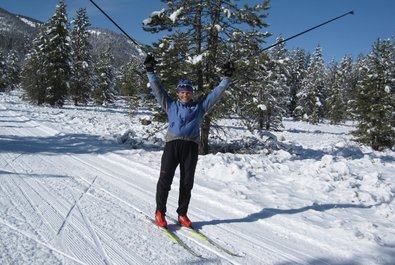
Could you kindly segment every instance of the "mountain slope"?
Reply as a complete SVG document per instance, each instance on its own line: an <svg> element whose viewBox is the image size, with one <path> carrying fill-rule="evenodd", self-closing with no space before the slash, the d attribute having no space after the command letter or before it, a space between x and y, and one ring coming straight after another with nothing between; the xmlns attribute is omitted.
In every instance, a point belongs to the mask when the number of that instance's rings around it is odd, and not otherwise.
<svg viewBox="0 0 395 265"><path fill-rule="evenodd" d="M28 48L24 46L32 41L37 31L37 26L42 23L31 18L26 17L10 13L4 9L0 8L0 50L3 50L7 52L12 49L16 50L23 54L27 52Z"/></svg>
<svg viewBox="0 0 395 265"><path fill-rule="evenodd" d="M0 50L3 50L6 54L9 50L13 49L18 52L20 58L24 58L24 55L29 51L32 41L37 33L37 28L44 23L25 16L13 14L5 10L0 8ZM94 58L97 58L101 52L106 51L107 47L111 47L111 51L114 57L114 65L118 67L129 62L132 57L140 58L142 54L141 48L136 45L125 36L112 31L95 27L89 29L91 34L90 41L92 48L92 54Z"/></svg>

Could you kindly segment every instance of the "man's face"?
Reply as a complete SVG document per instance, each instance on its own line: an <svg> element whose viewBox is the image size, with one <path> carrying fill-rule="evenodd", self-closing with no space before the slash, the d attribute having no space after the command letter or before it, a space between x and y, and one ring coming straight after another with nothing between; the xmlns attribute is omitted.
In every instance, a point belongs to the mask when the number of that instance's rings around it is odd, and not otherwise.
<svg viewBox="0 0 395 265"><path fill-rule="evenodd" d="M186 91L182 91L177 94L179 99L182 103L186 103L190 101L192 99L193 95L193 93Z"/></svg>

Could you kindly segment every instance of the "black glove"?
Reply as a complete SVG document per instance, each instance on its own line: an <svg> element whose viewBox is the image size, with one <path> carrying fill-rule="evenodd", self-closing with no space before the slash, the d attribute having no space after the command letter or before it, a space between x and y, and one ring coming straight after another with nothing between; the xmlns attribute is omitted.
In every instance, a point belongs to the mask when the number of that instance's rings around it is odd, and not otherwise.
<svg viewBox="0 0 395 265"><path fill-rule="evenodd" d="M222 67L222 72L225 77L232 77L233 74L236 69L235 70L235 65L233 61L229 61L225 63Z"/></svg>
<svg viewBox="0 0 395 265"><path fill-rule="evenodd" d="M144 65L147 72L154 72L155 64L156 66L157 62L152 54L148 54L144 62Z"/></svg>

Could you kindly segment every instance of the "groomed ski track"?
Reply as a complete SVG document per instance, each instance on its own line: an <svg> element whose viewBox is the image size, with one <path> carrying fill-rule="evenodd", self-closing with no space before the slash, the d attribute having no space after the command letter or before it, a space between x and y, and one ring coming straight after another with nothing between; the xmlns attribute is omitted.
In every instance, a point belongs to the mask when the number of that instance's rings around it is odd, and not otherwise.
<svg viewBox="0 0 395 265"><path fill-rule="evenodd" d="M69 135L49 127L42 122L0 105L0 118L1 136L6 144L0 154L0 234L1 264L43 264L96 264L318 264L331 264L324 259L317 259L316 253L333 253L342 258L342 252L325 243L338 240L322 233L318 228L308 228L318 235L317 239L298 233L304 229L288 226L286 214L274 222L263 218L267 213L250 212L248 208L223 199L210 188L195 184L189 214L196 227L213 240L237 253L240 257L233 257L202 241L172 224L170 226L182 240L203 258L196 258L168 238L144 219L143 214L152 215L154 211L154 200L157 176L159 171L158 164L161 152L153 151L151 156L142 158L137 150L126 150L116 146L110 151L97 150L98 143L92 144L88 140L81 144L81 134ZM168 214L174 218L178 193L178 176L176 175L168 203ZM18 242L31 242L27 246Z"/></svg>

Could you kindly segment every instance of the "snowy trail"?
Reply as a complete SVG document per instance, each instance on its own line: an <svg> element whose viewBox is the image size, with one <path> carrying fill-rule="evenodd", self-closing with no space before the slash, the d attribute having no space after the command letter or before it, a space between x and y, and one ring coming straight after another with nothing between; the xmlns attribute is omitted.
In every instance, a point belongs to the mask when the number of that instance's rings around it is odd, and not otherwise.
<svg viewBox="0 0 395 265"><path fill-rule="evenodd" d="M365 255L366 249L351 245L347 242L353 240L352 235L340 237L328 232L327 222L336 224L338 217L332 210L333 205L317 205L274 209L262 207L248 196L249 187L237 187L235 183L215 182L216 175L211 183L201 176L197 176L189 213L195 226L217 243L237 253L241 257L234 257L195 237L185 230L177 228L171 220L171 229L195 251L204 258L196 258L174 243L143 216L153 216L155 191L161 151L144 152L124 149L115 143L111 145L101 140L98 136L61 130L33 113L0 105L0 138L3 144L0 149L0 233L6 235L0 242L0 264L13 264L16 260L21 264L41 263L52 264L291 264L360 264L356 257ZM170 220L176 219L178 179L176 175L168 203ZM356 207L345 203L344 211L359 211L369 207ZM70 123L65 124L64 128L70 129L77 118L73 116ZM198 161L203 165L211 160L209 156ZM276 168L277 164L267 164L271 168ZM300 218L294 218L294 213L300 213ZM392 248L387 255L392 257Z"/></svg>
<svg viewBox="0 0 395 265"><path fill-rule="evenodd" d="M84 167L75 162L71 155L65 155L60 159L55 156L44 156L40 154L23 154L16 157L2 157L2 161L7 161L6 165L13 177L2 176L2 186L3 194L8 194L7 198L12 198L11 204L16 207L7 210L18 211L19 215L12 215L11 217L20 219L21 222L28 226L28 231L36 236L37 240L47 243L58 241L64 247L66 252L70 251L72 256L76 256L84 262L91 264L109 263L104 251L98 251L98 239L92 241L92 225L87 223L79 206L79 216L71 209L78 203L73 203L75 195L65 194L63 190L70 191L69 187L73 187L79 191L86 188L86 183L78 183L68 176L73 176L72 169ZM95 227L98 232L108 248L117 264L148 264L141 256L127 254L120 241L114 238L100 227ZM9 112L4 116L23 122L25 126L9 126L8 135L43 137L55 132L49 128L43 127L22 117L18 117ZM36 174L38 178L30 177L33 172L42 171L46 172L46 166L55 169L60 169L60 174L43 173L46 175ZM65 213L70 213L70 221L66 222L68 218ZM110 249L117 245L120 247L114 250ZM82 170L77 170L75 174L80 174ZM15 194L10 193L16 190L20 191ZM47 177L50 181L41 181ZM60 238L55 238L58 231ZM65 226L67 231L62 230L63 225ZM59 182L55 179L66 179ZM25 231L22 226L21 231Z"/></svg>
<svg viewBox="0 0 395 265"><path fill-rule="evenodd" d="M122 242L125 238L117 239L99 225L93 225L90 220L95 220L95 217L89 216L89 210L81 210L96 204L103 205L103 200L108 203L112 203L109 198L97 200L95 195L102 190L113 197L121 192L122 200L127 201L131 208L139 209L149 216L152 212L152 203L158 170L133 160L129 160L123 156L111 153L105 155L45 154L47 148L41 144L36 153L33 147L32 154L12 154L16 157L2 157L2 161L7 161L8 171L13 174L13 178L2 177L6 180L2 186L6 194L19 189L20 193L14 194L12 203L20 213L19 217L29 226L27 231L35 235L37 240L48 245L53 244L69 255L84 263L93 264L151 264L153 260L144 260L144 255L133 255L127 254L128 247ZM205 233L231 248L237 245L243 239L245 248L240 250L245 260L228 256L215 248L181 231L181 236L188 242L215 263L241 264L248 262L259 264L271 264L277 260L282 259L287 262L302 261L289 254L289 248L285 254L279 244L277 249L272 245L273 241L269 240L263 244L262 238L255 239L250 236L243 236L241 226L229 226L225 228L219 228ZM9 122L3 119L6 130L1 133L4 135L34 138L42 138L60 135L62 133L11 111L7 111L3 117L8 117ZM191 209L195 219L204 219L206 212L212 210L195 207ZM176 207L177 199L175 194L169 197L169 207ZM140 222L132 217L129 222L123 219L125 226L135 226L135 222ZM155 247L160 254L160 247L144 242L147 248ZM199 196L208 196L202 191ZM275 256L275 261L267 258ZM133 209L126 210L133 214ZM163 239L167 244L169 239ZM18 127L19 122L24 125ZM35 173L37 178L31 177ZM173 249L165 251L171 253ZM81 176L81 172L87 173ZM65 191L71 192L66 195ZM53 146L47 149L52 150ZM221 209L212 209L216 211Z"/></svg>
<svg viewBox="0 0 395 265"><path fill-rule="evenodd" d="M248 256L244 254L253 251L253 253L249 253L247 260L253 257L252 262L263 264L267 262L270 264L276 262L266 258L274 255L278 261L282 257L285 261L297 261L301 263L306 262L313 257L299 251L293 250L293 247L286 247L283 242L278 242L278 235L272 234L266 232L264 238L257 231L264 229L256 225L252 225L251 229L247 229L249 225L241 224L233 225L229 224L224 227L217 226L212 231L218 234L218 240L227 240L221 244L229 243L227 247L237 246L240 242L240 239L243 239L242 249L238 249L242 256ZM155 195L152 187L155 187L156 182L156 178L151 176L157 175L158 170L153 170L143 164L129 161L133 168L133 172L129 172L131 168L126 168L126 172L120 175L129 176L139 173L132 181L124 179L118 175L123 171L118 167L108 167L115 168L115 172L108 172L112 170L102 168L103 176L105 180L108 176L108 180L111 184L121 188L125 186L130 193L133 188L132 193L144 202L152 201ZM220 216L229 216L229 212L220 213L224 207L206 208L196 207L191 207L191 213L195 220L207 220L207 212L219 213ZM92 161L84 161L87 165L98 170L104 163L103 158L110 164L121 166L126 164L118 162L124 158L112 154L110 160L108 156L96 158ZM217 198L210 199L210 194L205 194L204 189L200 189L196 186L195 191L200 196L206 197L206 203L210 200L212 205L218 203ZM177 198L172 194L169 199L169 204L170 208L176 209L177 205ZM133 208L143 212L150 216L152 211L144 211L135 206L128 204ZM203 226L202 222L196 221L196 227ZM211 251L223 256L221 252L215 251L211 246ZM197 240L195 240L189 236L196 244L202 244ZM136 183L139 179L144 179L144 182ZM305 255L305 259L296 258ZM174 186L178 186L177 179ZM256 238L250 236L257 235ZM289 254L294 252L294 255ZM232 223L232 221L227 222Z"/></svg>
<svg viewBox="0 0 395 265"><path fill-rule="evenodd" d="M2 188L6 194L13 198L11 202L20 213L19 219L29 226L29 231L36 236L37 242L43 242L47 245L53 243L58 244L69 255L89 264L147 264L153 262L144 260L144 255L128 255L128 247L123 244L122 240L117 239L104 229L96 225L92 225L88 218L80 206L87 200L90 204L102 204L103 200L109 204L108 199L100 199L101 202L97 202L96 196L89 192L95 181L97 177L92 181L85 176L78 176L84 170L88 169L88 175L100 176L100 181L107 185L109 184L126 192L129 200L134 201L133 197L148 199L152 199L153 193L144 192L147 187L140 187L124 177L114 165L119 164L116 160L105 157L95 157L86 159L70 154L66 155L62 154L62 158L53 155L47 156L39 154L19 154L15 157L1 157L14 176L11 178L3 177ZM23 122L24 126L7 126L11 129L1 132L4 134L33 137L49 137L61 133L26 118L15 115L10 112L6 112L9 119ZM136 170L127 172L126 176L132 174L139 178L148 176L146 172L149 167L132 163ZM31 177L33 172L46 171L47 167L58 170L58 174L45 173L45 177L41 177L36 172L37 178ZM40 180L46 177L49 179L66 179L65 183L54 181L47 183ZM69 186L80 192L79 198L73 189L74 195L64 194L64 190L70 190ZM104 190L109 194L114 195L108 189L98 186L97 190ZM209 252L215 252L207 256L215 256L216 251L206 247ZM125 226L136 225L131 222L124 220ZM19 190L20 192L11 196L11 191ZM40 152L45 151L45 146L40 146ZM154 178L152 178L150 188L154 186ZM155 251L160 253L160 247ZM168 243L168 239L161 239ZM124 218L123 214L117 217ZM136 236L144 237L145 236L136 234ZM135 167L140 166L141 170ZM85 196L88 192L90 196Z"/></svg>

